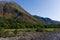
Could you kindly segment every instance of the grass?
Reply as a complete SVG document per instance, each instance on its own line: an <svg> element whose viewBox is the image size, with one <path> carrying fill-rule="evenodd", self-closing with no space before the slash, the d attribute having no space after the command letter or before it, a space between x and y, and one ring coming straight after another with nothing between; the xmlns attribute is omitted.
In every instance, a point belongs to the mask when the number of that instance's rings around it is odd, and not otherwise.
<svg viewBox="0 0 60 40"><path fill-rule="evenodd" d="M60 28L44 28L43 30L48 32L52 32L60 30Z"/></svg>
<svg viewBox="0 0 60 40"><path fill-rule="evenodd" d="M52 32L58 30L60 30L60 28L44 28L41 30L48 32ZM25 28L21 29L17 29L19 31L23 31L21 32L26 31L30 31L28 30L32 31L35 31L36 29L37 28L32 29L34 28ZM15 29L5 29L6 32L7 30L11 32L13 32Z"/></svg>
<svg viewBox="0 0 60 40"><path fill-rule="evenodd" d="M34 28L24 28L22 29L3 29L1 33L0 31L0 37L10 37L19 36L20 31L21 32L40 32L40 31L41 30L43 30L41 32L49 32L53 32L57 30L60 30L60 28L45 28L39 30L39 31L37 31L36 30L36 28L32 29ZM25 34L26 33L24 33L24 34Z"/></svg>
<svg viewBox="0 0 60 40"><path fill-rule="evenodd" d="M23 29L17 29L19 31L29 31L27 30L33 31L37 29L25 28ZM5 29L5 31L10 30L8 31L13 32L15 29Z"/></svg>
<svg viewBox="0 0 60 40"><path fill-rule="evenodd" d="M45 28L44 31L51 32L55 31L55 29L53 28Z"/></svg>
<svg viewBox="0 0 60 40"><path fill-rule="evenodd" d="M16 30L19 32L36 32L36 28L32 29L34 28L24 28L22 29L4 29L3 33L4 32L6 31L13 32ZM60 30L60 28L44 28L39 30L42 30L42 32L53 32L57 30Z"/></svg>

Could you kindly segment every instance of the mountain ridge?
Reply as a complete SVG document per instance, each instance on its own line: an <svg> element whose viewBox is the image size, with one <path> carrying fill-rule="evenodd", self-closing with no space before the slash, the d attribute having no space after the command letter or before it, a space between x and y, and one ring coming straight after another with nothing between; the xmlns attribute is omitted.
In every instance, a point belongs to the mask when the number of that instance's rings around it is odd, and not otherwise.
<svg viewBox="0 0 60 40"><path fill-rule="evenodd" d="M60 21L53 20L49 18L40 17L40 16L33 15L33 17L34 17L39 20L47 24L60 24Z"/></svg>

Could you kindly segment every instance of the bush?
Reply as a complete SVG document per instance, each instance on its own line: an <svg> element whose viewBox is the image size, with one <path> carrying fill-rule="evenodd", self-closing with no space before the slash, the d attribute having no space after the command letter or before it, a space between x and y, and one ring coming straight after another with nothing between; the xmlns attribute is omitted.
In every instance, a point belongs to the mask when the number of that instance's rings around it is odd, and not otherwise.
<svg viewBox="0 0 60 40"><path fill-rule="evenodd" d="M13 33L15 34L15 37L18 33L18 30L16 28Z"/></svg>
<svg viewBox="0 0 60 40"><path fill-rule="evenodd" d="M2 37L8 37L9 35L9 31L4 31L2 35Z"/></svg>
<svg viewBox="0 0 60 40"><path fill-rule="evenodd" d="M0 27L0 37L1 37L4 31L4 28Z"/></svg>
<svg viewBox="0 0 60 40"><path fill-rule="evenodd" d="M36 30L36 32L43 32L43 29L38 27Z"/></svg>

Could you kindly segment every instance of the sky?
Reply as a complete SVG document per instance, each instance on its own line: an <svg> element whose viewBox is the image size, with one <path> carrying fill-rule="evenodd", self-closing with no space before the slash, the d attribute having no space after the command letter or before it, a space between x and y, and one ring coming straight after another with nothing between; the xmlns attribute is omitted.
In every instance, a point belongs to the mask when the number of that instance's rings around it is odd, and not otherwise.
<svg viewBox="0 0 60 40"><path fill-rule="evenodd" d="M21 6L28 12L33 15L37 15L42 17L46 17L50 18L54 20L60 21L60 0L9 0L11 1L15 1L16 2Z"/></svg>

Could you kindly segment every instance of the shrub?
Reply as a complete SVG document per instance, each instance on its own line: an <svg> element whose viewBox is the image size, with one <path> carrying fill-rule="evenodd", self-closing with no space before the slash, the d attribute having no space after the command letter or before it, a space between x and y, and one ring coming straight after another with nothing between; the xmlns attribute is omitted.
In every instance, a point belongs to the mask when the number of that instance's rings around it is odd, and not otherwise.
<svg viewBox="0 0 60 40"><path fill-rule="evenodd" d="M13 33L15 34L16 37L18 33L18 30L16 28Z"/></svg>
<svg viewBox="0 0 60 40"><path fill-rule="evenodd" d="M9 35L9 31L8 30L3 32L2 37L8 37Z"/></svg>
<svg viewBox="0 0 60 40"><path fill-rule="evenodd" d="M36 32L43 32L43 29L38 27L36 30Z"/></svg>
<svg viewBox="0 0 60 40"><path fill-rule="evenodd" d="M4 31L4 28L0 27L0 37L1 37Z"/></svg>

